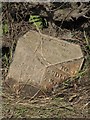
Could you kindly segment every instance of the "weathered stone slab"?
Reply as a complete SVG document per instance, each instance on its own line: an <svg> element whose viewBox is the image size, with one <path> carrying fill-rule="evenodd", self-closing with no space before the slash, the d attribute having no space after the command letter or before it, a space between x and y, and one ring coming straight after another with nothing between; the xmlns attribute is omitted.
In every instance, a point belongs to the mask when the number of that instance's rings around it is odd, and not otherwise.
<svg viewBox="0 0 90 120"><path fill-rule="evenodd" d="M33 31L29 31L21 38L19 40L17 44L16 50L15 52L13 61L10 67L9 72L7 78L12 79L14 79L18 84L22 84L33 85L39 88L41 88L47 91L48 90L52 90L54 86L71 77L75 76L75 75L80 69L82 65L83 61L83 55L80 46L66 41L60 40L56 38L51 37L46 35L40 34L37 32ZM15 82L14 84L16 84ZM9 83L10 85L10 82Z"/></svg>

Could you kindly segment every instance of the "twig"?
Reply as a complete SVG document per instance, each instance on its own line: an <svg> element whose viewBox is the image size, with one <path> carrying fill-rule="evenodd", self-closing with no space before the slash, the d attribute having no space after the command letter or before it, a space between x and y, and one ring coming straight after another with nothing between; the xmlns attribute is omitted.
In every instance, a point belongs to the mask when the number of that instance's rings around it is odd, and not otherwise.
<svg viewBox="0 0 90 120"><path fill-rule="evenodd" d="M30 100L34 99L39 93L40 91L39 89L31 98Z"/></svg>
<svg viewBox="0 0 90 120"><path fill-rule="evenodd" d="M85 15L82 16L88 19L90 19L90 17L89 17Z"/></svg>
<svg viewBox="0 0 90 120"><path fill-rule="evenodd" d="M44 58L42 50L42 46L43 34L41 33L39 28L33 19L33 18L31 19L33 20L35 27L36 25L36 28L40 35L41 39L40 38L40 43L36 48L34 53L36 53L36 52L39 47L40 45L41 47L41 55L44 60L50 65L50 63Z"/></svg>
<svg viewBox="0 0 90 120"><path fill-rule="evenodd" d="M87 38L85 30L84 32L84 37L86 41L87 45L89 45L88 39Z"/></svg>
<svg viewBox="0 0 90 120"><path fill-rule="evenodd" d="M63 4L55 9L49 11L55 11L59 9L64 6L65 3L63 3Z"/></svg>

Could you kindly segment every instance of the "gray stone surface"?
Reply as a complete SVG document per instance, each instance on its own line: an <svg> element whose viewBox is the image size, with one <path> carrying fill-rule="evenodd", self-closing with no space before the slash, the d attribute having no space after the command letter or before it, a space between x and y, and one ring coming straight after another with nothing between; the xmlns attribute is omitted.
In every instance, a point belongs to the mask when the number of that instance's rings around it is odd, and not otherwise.
<svg viewBox="0 0 90 120"><path fill-rule="evenodd" d="M46 35L41 34L41 36L38 32L32 31L28 31L24 36L20 38L17 44L16 50L14 56L12 64L11 64L7 78L9 78L13 79L19 84L28 84L28 85L32 84L38 87L40 87L46 90L50 89L50 90L55 86L69 77L73 77L81 67L83 62L83 55L80 46L78 45L54 38Z"/></svg>

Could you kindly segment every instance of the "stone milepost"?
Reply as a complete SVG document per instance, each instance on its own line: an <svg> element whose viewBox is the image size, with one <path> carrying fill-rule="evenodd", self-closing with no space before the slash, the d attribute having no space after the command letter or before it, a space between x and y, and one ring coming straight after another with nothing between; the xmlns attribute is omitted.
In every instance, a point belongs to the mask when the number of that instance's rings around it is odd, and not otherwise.
<svg viewBox="0 0 90 120"><path fill-rule="evenodd" d="M14 89L13 86L25 86L25 85L29 87L30 90L30 85L33 86L34 86L38 89L41 89L47 91L52 91L55 86L58 85L67 79L76 75L81 68L84 60L82 52L80 46L76 44L70 43L66 41L61 40L57 38L54 38L50 36L42 34L40 34L37 32L33 31L29 31L22 37L18 40L17 46L15 52L13 61L11 64L8 75L6 81L10 87ZM24 91L25 87L22 87L22 91ZM9 84L13 81L14 81L13 84ZM31 91L32 90L27 91L30 93Z"/></svg>

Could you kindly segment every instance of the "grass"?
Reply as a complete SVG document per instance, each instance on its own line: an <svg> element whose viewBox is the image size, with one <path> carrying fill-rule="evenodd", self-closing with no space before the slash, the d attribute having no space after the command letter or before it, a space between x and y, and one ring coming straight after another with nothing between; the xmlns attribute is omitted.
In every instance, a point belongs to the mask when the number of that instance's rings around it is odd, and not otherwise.
<svg viewBox="0 0 90 120"><path fill-rule="evenodd" d="M13 118L29 117L30 119L30 117L33 118L41 118L56 117L62 117L66 116L67 117L72 116L76 114L75 108L69 104L70 103L64 101L64 99L57 98L51 99L49 97L48 101L49 99L49 103L45 98L40 100L39 99L35 99L40 101L36 103L33 103L30 101L27 102L23 101L16 103L17 102L13 100L13 101L6 101L10 104L6 104L5 106L6 110L8 108L7 112L8 111L9 111L8 115L11 114L9 115L14 117ZM27 106L25 104L26 102ZM35 101L34 99L33 101ZM44 103L43 101L44 99ZM45 102L46 101L48 102ZM14 105L13 103L14 102ZM21 103L23 104L20 104Z"/></svg>

